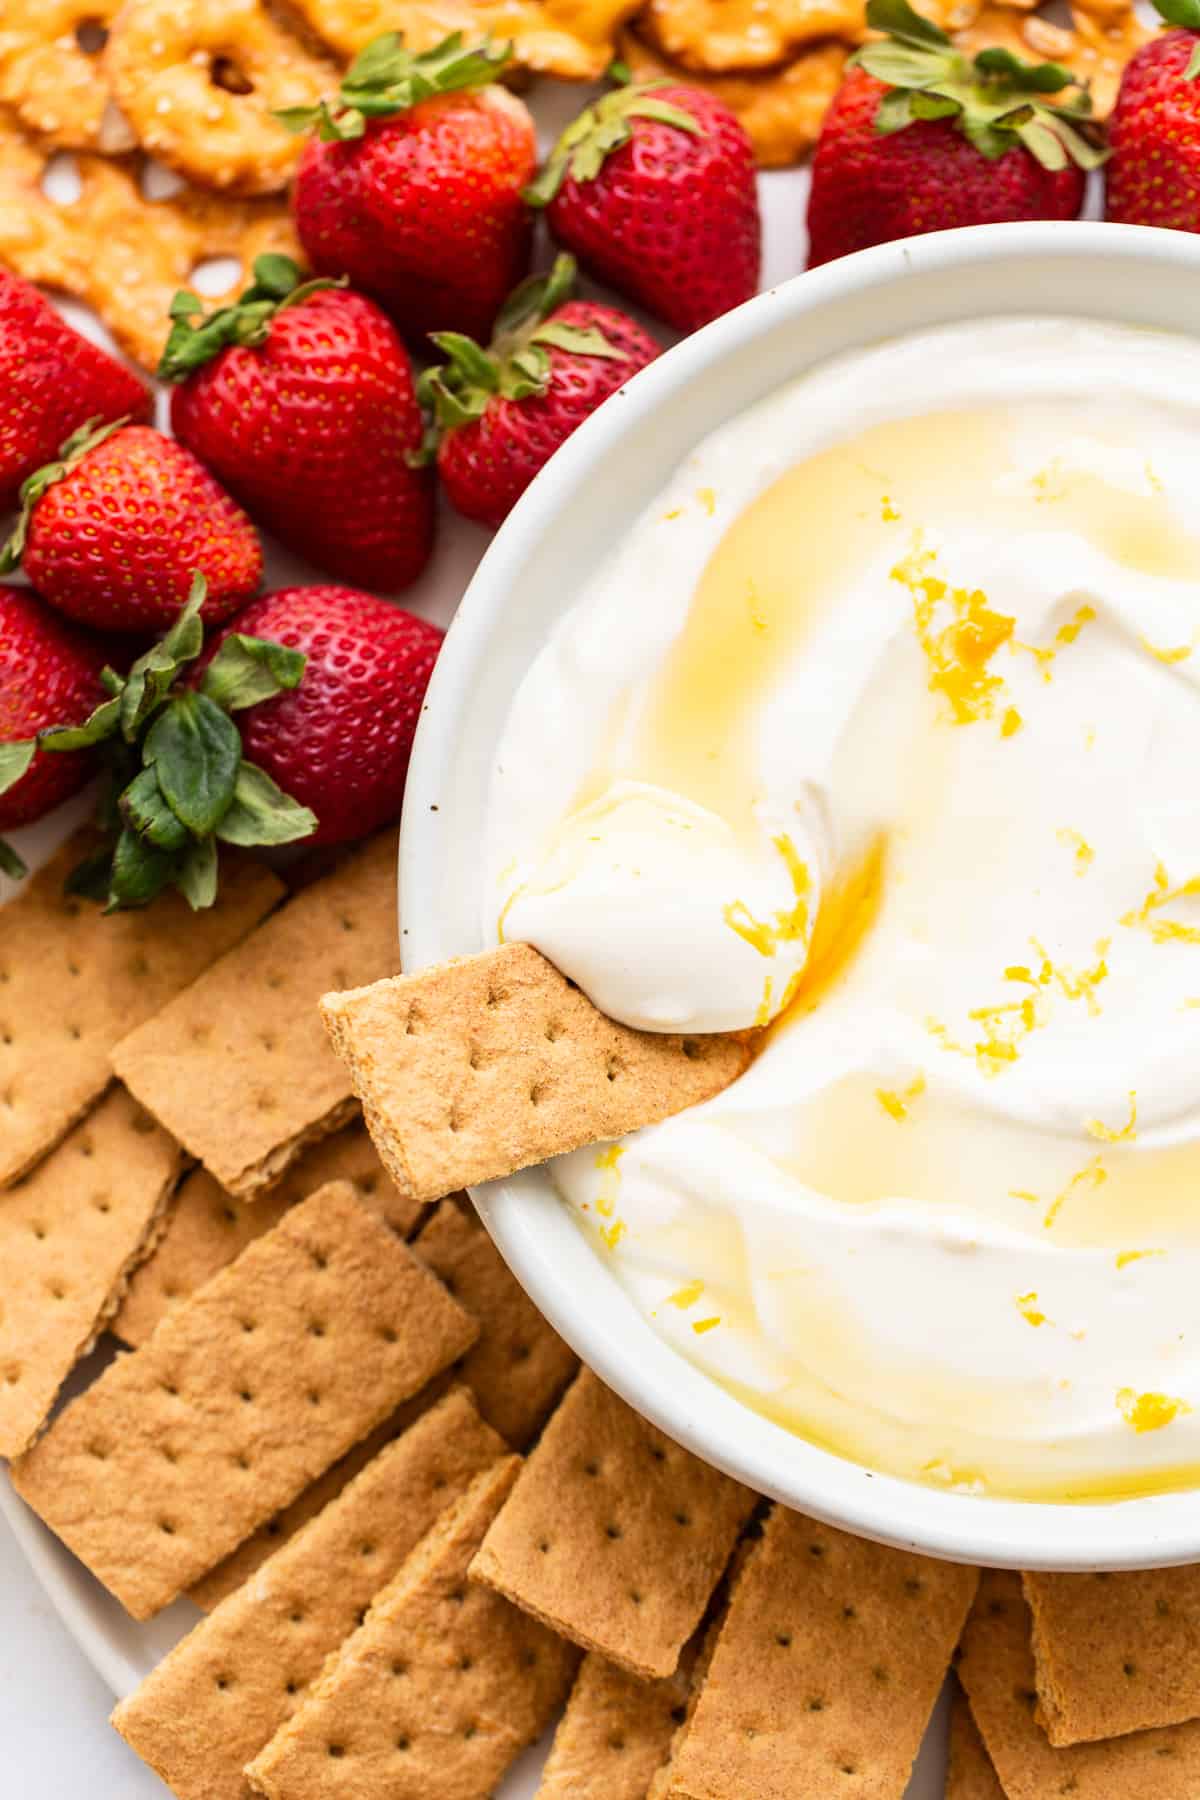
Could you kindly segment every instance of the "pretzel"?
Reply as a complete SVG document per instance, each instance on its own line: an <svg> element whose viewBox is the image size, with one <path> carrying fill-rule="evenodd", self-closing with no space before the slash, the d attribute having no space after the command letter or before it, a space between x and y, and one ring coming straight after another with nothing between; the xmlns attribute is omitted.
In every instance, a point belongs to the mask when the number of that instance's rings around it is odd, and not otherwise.
<svg viewBox="0 0 1200 1800"><path fill-rule="evenodd" d="M716 73L774 68L811 42L830 37L854 41L862 35L864 20L863 0L650 0L637 27L653 47L689 72Z"/></svg>
<svg viewBox="0 0 1200 1800"><path fill-rule="evenodd" d="M826 111L839 85L849 48L842 43L824 42L808 47L780 69L733 74L699 75L679 68L628 27L619 36L619 53L636 81L663 79L684 81L713 93L732 109L749 135L760 167L782 167L797 163L816 141Z"/></svg>
<svg viewBox="0 0 1200 1800"><path fill-rule="evenodd" d="M311 105L336 86L339 71L330 60L312 55L298 39L280 27L261 0L125 0L113 21L105 53L105 65L114 96L142 147L191 181L235 195L258 195L279 192L287 186L303 148L303 139L290 134L273 115L280 108Z"/></svg>
<svg viewBox="0 0 1200 1800"><path fill-rule="evenodd" d="M228 291L235 292L256 256L273 250L296 257L299 249L284 201L233 201L187 189L165 199L149 200L141 190L137 161L111 161L82 154L78 159L80 194L70 201L53 201L42 191L41 180L50 152L31 141L7 115L0 114L0 261L28 279L62 290L92 305L123 350L149 370L154 370L167 332L169 303L178 288L188 285L198 264L216 256L235 256L242 265Z"/></svg>
<svg viewBox="0 0 1200 1800"><path fill-rule="evenodd" d="M295 0L297 10L312 29L339 55L350 58L384 30L400 31L408 47L418 53L434 47L453 31L462 31L469 39L485 35L513 42L516 67L569 80L596 80L602 76L613 56L616 29L638 11L641 0Z"/></svg>
<svg viewBox="0 0 1200 1800"><path fill-rule="evenodd" d="M95 150L113 154L133 148L134 136L110 96L99 53L120 0L4 0L0 7L0 101L11 106L22 123L57 148Z"/></svg>

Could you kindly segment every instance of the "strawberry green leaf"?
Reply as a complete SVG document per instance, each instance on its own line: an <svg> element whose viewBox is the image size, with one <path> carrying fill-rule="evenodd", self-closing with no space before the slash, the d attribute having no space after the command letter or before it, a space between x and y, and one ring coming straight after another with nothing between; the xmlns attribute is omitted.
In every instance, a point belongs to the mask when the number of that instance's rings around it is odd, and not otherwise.
<svg viewBox="0 0 1200 1800"><path fill-rule="evenodd" d="M685 109L655 96L668 82L658 81L617 88L586 108L562 133L541 173L523 190L526 203L536 208L548 206L569 174L574 181L585 182L595 179L610 154L630 141L633 131L631 119L644 118L667 124L692 135L703 135L703 126Z"/></svg>
<svg viewBox="0 0 1200 1800"><path fill-rule="evenodd" d="M264 770L243 760L238 771L232 803L216 828L216 836L226 843L248 847L290 843L310 835L318 825L316 815L283 792Z"/></svg>
<svg viewBox="0 0 1200 1800"><path fill-rule="evenodd" d="M919 13L905 0L867 0L866 17L868 25L874 30L882 32L897 40L921 46L949 46L951 41L947 34L931 20Z"/></svg>
<svg viewBox="0 0 1200 1800"><path fill-rule="evenodd" d="M456 379L464 387L480 388L491 393L500 392L499 371L493 358L470 337L456 332L444 331L431 334L431 341L450 359L445 368L454 370Z"/></svg>
<svg viewBox="0 0 1200 1800"><path fill-rule="evenodd" d="M481 88L493 82L512 60L513 43L486 38L465 44L462 32L455 32L426 52L415 54L406 49L402 35L393 31L380 35L365 46L344 74L336 102L331 105L323 100L315 106L280 109L274 116L291 132L316 129L323 142L361 138L367 119L393 117L436 95Z"/></svg>
<svg viewBox="0 0 1200 1800"><path fill-rule="evenodd" d="M204 674L201 691L227 712L245 708L297 687L302 679L307 661L305 654L276 643L233 632L224 639Z"/></svg>
<svg viewBox="0 0 1200 1800"><path fill-rule="evenodd" d="M37 739L25 739L0 744L0 794L8 791L25 775L31 765L37 749Z"/></svg>
<svg viewBox="0 0 1200 1800"><path fill-rule="evenodd" d="M203 629L200 613L207 591L205 578L198 572L194 577L188 599L167 634L132 664L121 697L121 731L127 742L134 742L148 721L159 708L184 665L198 657L203 643Z"/></svg>
<svg viewBox="0 0 1200 1800"><path fill-rule="evenodd" d="M145 906L159 893L171 878L175 865L175 856L144 841L133 831L127 828L121 832L113 852L105 912Z"/></svg>
<svg viewBox="0 0 1200 1800"><path fill-rule="evenodd" d="M113 846L106 845L91 852L80 861L67 877L64 887L66 894L87 898L103 905L109 900L113 859Z"/></svg>
<svg viewBox="0 0 1200 1800"><path fill-rule="evenodd" d="M202 910L212 906L217 894L218 863L216 842L211 836L194 842L179 863L172 876L173 883L184 896L193 911Z"/></svg>
<svg viewBox="0 0 1200 1800"><path fill-rule="evenodd" d="M38 747L49 752L66 752L87 749L115 735L119 727L121 701L118 696L100 703L80 727L60 726L44 728L38 737Z"/></svg>
<svg viewBox="0 0 1200 1800"><path fill-rule="evenodd" d="M575 259L567 253L560 253L548 273L536 273L526 278L513 289L499 311L494 324L492 350L498 353L503 341L520 336L532 325L542 323L573 294L577 271Z"/></svg>
<svg viewBox="0 0 1200 1800"><path fill-rule="evenodd" d="M1200 0L1154 0L1155 8L1166 23L1187 29L1200 30Z"/></svg>
<svg viewBox="0 0 1200 1800"><path fill-rule="evenodd" d="M145 761L156 769L160 788L176 817L196 836L211 834L232 802L241 753L240 735L228 714L203 693L187 692L171 699L156 718L147 735L144 748Z"/></svg>
<svg viewBox="0 0 1200 1800"><path fill-rule="evenodd" d="M185 289L177 292L168 311L173 323L157 370L160 379L179 383L231 345L255 347L265 342L272 322L279 312L301 303L316 291L344 286L344 279L336 281L325 277L302 279L301 271L291 258L273 252L257 257L253 268L254 280L233 303L206 314L203 301Z"/></svg>
<svg viewBox="0 0 1200 1800"><path fill-rule="evenodd" d="M531 340L532 344L556 347L576 355L627 361L626 353L611 343L597 327L582 328L550 320L536 330Z"/></svg>
<svg viewBox="0 0 1200 1800"><path fill-rule="evenodd" d="M1027 63L1002 46L987 48L971 59L955 48L942 29L920 15L904 0L868 0L867 19L872 28L889 34L862 47L852 60L888 87L876 110L875 131L888 136L923 121L950 118L981 156L994 161L1021 147L1052 172L1074 163L1085 170L1099 166L1107 154L1071 124L1088 121L1092 103L1087 88L1059 63Z"/></svg>
<svg viewBox="0 0 1200 1800"><path fill-rule="evenodd" d="M168 804L160 788L157 770L151 767L142 770L120 795L119 810L123 823L156 847L168 851L181 851L189 841L189 830L177 817Z"/></svg>
<svg viewBox="0 0 1200 1800"><path fill-rule="evenodd" d="M128 424L128 415L102 425L98 414L83 424L60 445L58 458L31 473L21 485L19 496L20 508L15 526L0 552L0 574L8 574L18 567L25 550L33 514L37 504L49 488L69 474L89 452Z"/></svg>
<svg viewBox="0 0 1200 1800"><path fill-rule="evenodd" d="M6 840L0 837L0 871L14 880L21 880L28 873L28 869L22 858Z"/></svg>

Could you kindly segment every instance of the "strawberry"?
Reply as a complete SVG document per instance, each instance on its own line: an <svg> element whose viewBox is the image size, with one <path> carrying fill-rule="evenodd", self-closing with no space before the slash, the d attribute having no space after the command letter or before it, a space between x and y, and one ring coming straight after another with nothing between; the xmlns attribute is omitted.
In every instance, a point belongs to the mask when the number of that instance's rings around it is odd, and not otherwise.
<svg viewBox="0 0 1200 1800"><path fill-rule="evenodd" d="M37 732L62 722L80 724L104 696L101 674L105 659L102 646L52 612L28 589L0 585L0 831L35 822L75 793L93 772L86 757L64 757L37 750ZM23 871L18 859L0 841L0 867L18 877Z"/></svg>
<svg viewBox="0 0 1200 1800"><path fill-rule="evenodd" d="M971 60L955 49L946 34L902 0L868 0L867 23L889 35L862 48L826 116L815 154L808 212L810 267L873 244L941 229L996 221L1076 217L1083 202L1086 171L1105 159L1079 128L1087 121L1091 102L1083 88L1063 100L1050 100L1074 84L1070 72L1053 63L1025 64L1005 48L987 48Z"/></svg>
<svg viewBox="0 0 1200 1800"><path fill-rule="evenodd" d="M533 119L522 102L494 82L511 57L510 44L464 48L458 33L423 55L409 55L397 33L388 33L366 46L343 79L337 106L293 109L279 115L291 129L319 128L300 160L294 191L295 221L310 266L324 275L343 276L384 305L414 345L439 327L485 337L506 294L528 267L532 224L521 195L537 164Z"/></svg>
<svg viewBox="0 0 1200 1800"><path fill-rule="evenodd" d="M1116 222L1153 225L1200 232L1200 4L1197 0L1155 0L1164 18L1183 29L1164 32L1143 46L1125 67L1110 125L1111 160L1106 179L1106 218Z"/></svg>
<svg viewBox="0 0 1200 1800"><path fill-rule="evenodd" d="M247 632L307 659L303 686L250 708L241 722L245 754L318 817L312 844L331 844L362 837L399 816L412 744L426 689L444 635L437 627L375 596L332 584L277 590L254 601L227 629ZM220 657L226 639L218 638L215 654Z"/></svg>
<svg viewBox="0 0 1200 1800"><path fill-rule="evenodd" d="M124 416L141 421L151 417L152 396L140 381L112 357L75 331L33 286L0 269L0 390L5 398L0 418L0 515L15 507L22 482L56 453L59 445L83 420L93 416L107 423Z"/></svg>
<svg viewBox="0 0 1200 1800"><path fill-rule="evenodd" d="M694 330L751 297L757 289L761 258L761 225L752 146L739 121L724 103L699 88L666 82L619 87L585 110L564 132L539 178L526 192L530 204L545 208L553 235L595 275L682 332Z"/></svg>
<svg viewBox="0 0 1200 1800"><path fill-rule="evenodd" d="M0 556L0 574L20 565L47 602L79 622L117 631L153 631L170 622L186 599L194 570L204 573L209 591L204 617L212 623L227 616L254 593L262 573L262 550L250 520L188 450L149 426L114 423L98 427L94 418L61 445L58 458L29 476L21 488L22 513Z"/></svg>
<svg viewBox="0 0 1200 1800"><path fill-rule="evenodd" d="M422 424L408 356L394 326L372 301L324 281L301 284L293 262L268 255L255 262L255 283L237 302L205 318L198 298L180 293L173 304L174 325L158 372L177 385L170 413L176 434L280 540L326 571L391 591L419 576L429 557L435 524L431 475L408 465L421 444Z"/></svg>
<svg viewBox="0 0 1200 1800"><path fill-rule="evenodd" d="M635 321L611 306L569 298L576 273L573 258L560 254L549 276L533 276L515 290L498 317L496 334L487 350L457 333L434 333L434 341L449 360L422 376L421 392L435 419L430 439L445 490L459 513L496 528L553 452L613 392L659 354L659 347Z"/></svg>
<svg viewBox="0 0 1200 1800"><path fill-rule="evenodd" d="M63 781L76 785L91 772L94 752L108 770L99 805L100 846L72 873L70 889L106 903L108 911L145 905L168 884L180 889L194 909L211 905L217 892L219 842L242 846L282 844L312 835L317 820L245 756L234 715L302 682L306 658L296 651L231 631L205 660L202 672L191 670L203 648L204 577L197 573L185 605L163 639L131 664L126 675L94 663L91 686L106 695L81 722L88 698L81 677L17 712L15 727L31 735L0 745L0 796L19 805L30 774L38 774L44 761L63 765ZM0 859L10 872L20 872L19 859L0 843ZM60 704L66 720L52 722Z"/></svg>

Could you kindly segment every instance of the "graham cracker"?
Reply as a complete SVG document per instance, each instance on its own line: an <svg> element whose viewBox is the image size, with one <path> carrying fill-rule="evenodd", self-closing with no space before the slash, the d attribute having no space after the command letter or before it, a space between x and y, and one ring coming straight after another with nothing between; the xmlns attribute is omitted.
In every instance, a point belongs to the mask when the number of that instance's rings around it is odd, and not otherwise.
<svg viewBox="0 0 1200 1800"><path fill-rule="evenodd" d="M291 1206L332 1179L348 1180L363 1203L380 1213L401 1236L408 1236L422 1210L414 1202L402 1200L384 1171L360 1121L312 1146L261 1201L248 1202L227 1193L204 1168L195 1170L181 1186L154 1255L137 1270L111 1329L120 1340L136 1348L147 1340L163 1316L233 1260L249 1244L273 1228Z"/></svg>
<svg viewBox="0 0 1200 1800"><path fill-rule="evenodd" d="M1066 1748L1053 1747L1037 1722L1035 1679L1029 1616L1018 1574L986 1572L963 1638L958 1670L975 1719L1007 1800L1057 1800L1065 1794L1076 1800L1194 1800L1200 1792L1200 1721Z"/></svg>
<svg viewBox="0 0 1200 1800"><path fill-rule="evenodd" d="M578 1367L578 1359L537 1310L511 1274L484 1227L452 1201L443 1201L434 1211L412 1247L479 1324L481 1334L461 1365L461 1377L472 1389L484 1418L515 1448L524 1449L539 1430Z"/></svg>
<svg viewBox="0 0 1200 1800"><path fill-rule="evenodd" d="M592 1652L584 1659L544 1769L536 1800L646 1800L655 1774L667 1762L675 1732L684 1719L690 1683L681 1671L666 1680L645 1682Z"/></svg>
<svg viewBox="0 0 1200 1800"><path fill-rule="evenodd" d="M220 959L171 1004L115 1046L112 1065L133 1092L229 1192L250 1199L269 1189L311 1144L348 1122L357 1111L346 1070L331 1052L317 1012L317 999L331 985L369 981L394 970L398 962L395 904L395 832L380 835L324 879L301 891L236 949Z"/></svg>
<svg viewBox="0 0 1200 1800"><path fill-rule="evenodd" d="M646 1679L670 1677L677 1667L681 1650L698 1625L756 1498L745 1488L695 1458L633 1412L585 1368L557 1409L472 1565L471 1574L565 1636Z"/></svg>
<svg viewBox="0 0 1200 1800"><path fill-rule="evenodd" d="M251 1793L241 1771L295 1712L332 1653L358 1628L373 1597L390 1581L440 1514L464 1493L478 1474L506 1455L506 1446L481 1419L467 1391L459 1387L379 1454L317 1517L264 1564L253 1582L231 1596L197 1627L114 1713L111 1723L181 1800L237 1800Z"/></svg>
<svg viewBox="0 0 1200 1800"><path fill-rule="evenodd" d="M792 1800L793 1795L844 1795L846 1800L901 1800L976 1587L978 1572L860 1540L777 1506L741 1569L690 1726L672 1764L671 1800L707 1800L725 1794L756 1800Z"/></svg>
<svg viewBox="0 0 1200 1800"><path fill-rule="evenodd" d="M280 1223L165 1320L146 1345L112 1363L11 1471L18 1492L137 1619L149 1618L210 1569L473 1342L476 1325L379 1218L360 1205L347 1183L332 1183L290 1211Z"/></svg>
<svg viewBox="0 0 1200 1800"><path fill-rule="evenodd" d="M437 1376L313 1482L297 1498L242 1543L188 1590L188 1597L204 1612L210 1612L227 1596L245 1584L258 1569L334 1499L373 1460L454 1386L453 1366Z"/></svg>
<svg viewBox="0 0 1200 1800"><path fill-rule="evenodd" d="M1025 1598L1031 1610L1039 1720L1054 1745L1062 1746L1200 1718L1200 1566L1111 1574L1027 1574L1023 1577Z"/></svg>
<svg viewBox="0 0 1200 1800"><path fill-rule="evenodd" d="M518 1170L548 1157L661 1120L718 1093L745 1070L750 1054L740 1042L724 1036L685 1037L641 1032L612 1022L532 946L512 944L415 974L325 996L320 1006L335 1048L347 1065L381 1158L402 1193L429 1200Z"/></svg>
<svg viewBox="0 0 1200 1800"><path fill-rule="evenodd" d="M240 941L277 903L284 890L281 882L266 869L245 859L228 858L215 906L193 914L177 892L164 893L149 908L106 915L97 904L63 893L65 878L95 843L89 832L76 833L0 912L0 1187L17 1179L49 1151L94 1104L111 1080L110 1053L117 1039L153 1015L212 962Z"/></svg>
<svg viewBox="0 0 1200 1800"><path fill-rule="evenodd" d="M21 1182L0 1193L0 1456L13 1458L28 1448L50 1413L63 1383L76 1363L87 1354L120 1300L131 1269L153 1240L182 1165L181 1149L118 1087Z"/></svg>
<svg viewBox="0 0 1200 1800"><path fill-rule="evenodd" d="M951 1704L946 1800L1005 1800L1005 1796L961 1688L956 1687Z"/></svg>
<svg viewBox="0 0 1200 1800"><path fill-rule="evenodd" d="M541 1735L565 1695L577 1662L577 1652L501 1598L467 1581L468 1564L511 1487L520 1463L514 1456L482 1474L421 1543L395 1578L376 1598L361 1629L347 1641L292 1719L246 1770L252 1790L272 1800L475 1800L486 1800L521 1749Z"/></svg>

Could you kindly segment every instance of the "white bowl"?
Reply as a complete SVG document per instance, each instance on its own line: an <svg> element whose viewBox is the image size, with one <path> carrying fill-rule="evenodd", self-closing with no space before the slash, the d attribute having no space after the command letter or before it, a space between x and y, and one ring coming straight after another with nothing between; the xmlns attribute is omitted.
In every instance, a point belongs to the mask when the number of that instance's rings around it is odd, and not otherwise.
<svg viewBox="0 0 1200 1800"><path fill-rule="evenodd" d="M1004 313L1062 314L1184 332L1194 331L1200 287L1200 241L1185 234L1106 224L1047 222L980 227L906 240L845 258L766 292L682 343L636 377L576 433L524 496L486 555L450 629L432 681L409 775L400 853L400 909L404 967L410 970L481 948L479 851L491 760L516 687L562 609L686 453L706 434L790 378L831 356L917 329ZM1026 1568L1122 1568L1200 1560L1200 1508L1194 1491L1099 1505L1023 1503L939 1491L870 1471L813 1446L737 1402L657 1336L575 1226L543 1170L477 1189L475 1203L503 1255L542 1312L610 1386L676 1440L759 1491L860 1534L956 1560Z"/></svg>

